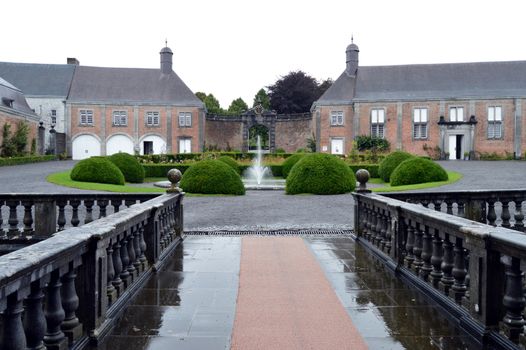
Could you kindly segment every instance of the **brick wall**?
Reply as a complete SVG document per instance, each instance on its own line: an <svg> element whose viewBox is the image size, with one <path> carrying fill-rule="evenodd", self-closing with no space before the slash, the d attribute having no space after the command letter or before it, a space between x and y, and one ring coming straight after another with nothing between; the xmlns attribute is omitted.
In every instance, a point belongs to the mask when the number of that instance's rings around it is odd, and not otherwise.
<svg viewBox="0 0 526 350"><path fill-rule="evenodd" d="M320 128L319 143L320 147L319 151L325 153L331 153L331 138L343 138L344 142L344 153L347 154L352 150L353 133L352 135L353 127L353 122L354 114L352 106L348 105L342 105L338 106L320 106L317 110L320 114ZM343 126L331 126L331 112L335 112L339 111L343 111ZM313 119L313 130L316 128L315 119ZM314 118L316 118L316 111L314 114Z"/></svg>
<svg viewBox="0 0 526 350"><path fill-rule="evenodd" d="M218 120L206 119L205 124L205 146L215 146L221 150L225 150L229 148L233 150L241 150L243 145L243 124L239 118L236 119L232 118L232 120Z"/></svg>
<svg viewBox="0 0 526 350"><path fill-rule="evenodd" d="M191 149L193 153L202 151L201 147L199 143L199 109L190 107L171 107L172 122L172 153L179 153L179 139L184 138L191 138ZM179 113L191 113L192 117L192 123L191 127L179 127Z"/></svg>
<svg viewBox="0 0 526 350"><path fill-rule="evenodd" d="M515 111L514 102L511 98L504 100L493 100L475 101L475 115L477 118L477 124L475 128L475 152L491 153L495 152L502 155L514 152L514 139ZM487 135L488 121L488 106L500 106L502 109L502 139L488 139Z"/></svg>
<svg viewBox="0 0 526 350"><path fill-rule="evenodd" d="M312 118L305 119L301 118L296 119L292 118L282 118L278 117L275 126L275 145L276 149L281 148L287 153L293 153L302 148L306 148L307 144L307 139L313 137L314 129L314 123Z"/></svg>

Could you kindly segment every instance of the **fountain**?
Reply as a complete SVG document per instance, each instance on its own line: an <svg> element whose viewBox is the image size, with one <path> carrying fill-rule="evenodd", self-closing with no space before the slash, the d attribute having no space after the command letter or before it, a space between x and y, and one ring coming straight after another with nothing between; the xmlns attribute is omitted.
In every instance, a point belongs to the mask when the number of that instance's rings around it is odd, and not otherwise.
<svg viewBox="0 0 526 350"><path fill-rule="evenodd" d="M263 152L261 146L261 140L260 135L257 135L257 143L256 156L253 161L253 165L245 172L245 176L243 180L246 189L252 190L277 189L284 189L284 180L272 179L272 174L270 168L263 166L262 162L263 158Z"/></svg>

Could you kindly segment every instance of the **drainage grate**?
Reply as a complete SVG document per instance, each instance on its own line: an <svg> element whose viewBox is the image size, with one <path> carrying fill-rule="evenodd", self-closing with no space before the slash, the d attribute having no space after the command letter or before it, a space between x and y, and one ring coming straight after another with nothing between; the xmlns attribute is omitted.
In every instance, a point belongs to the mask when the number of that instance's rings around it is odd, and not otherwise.
<svg viewBox="0 0 526 350"><path fill-rule="evenodd" d="M330 230L300 229L298 230L257 230L235 231L220 230L214 231L185 231L184 234L190 236L194 235L199 236L235 236L252 235L271 236L294 235L300 236L323 235L332 235L336 236L349 235L353 235L355 231L351 230Z"/></svg>

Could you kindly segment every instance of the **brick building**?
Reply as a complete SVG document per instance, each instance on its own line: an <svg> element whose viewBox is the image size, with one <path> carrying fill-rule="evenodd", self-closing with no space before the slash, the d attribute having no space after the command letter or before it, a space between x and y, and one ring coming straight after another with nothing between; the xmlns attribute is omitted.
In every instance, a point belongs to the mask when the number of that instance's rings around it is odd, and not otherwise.
<svg viewBox="0 0 526 350"><path fill-rule="evenodd" d="M481 153L509 154L519 158L526 150L526 61L384 66L359 67L359 47L353 43L346 49L346 69L328 90L313 105L312 110L318 151L343 154L351 152L353 139L359 135L370 135L385 138L391 143L391 149L399 149L424 156L427 149L439 147L442 157L452 159L472 158Z"/></svg>
<svg viewBox="0 0 526 350"><path fill-rule="evenodd" d="M81 159L97 155L109 155L120 152L147 154L154 153L180 153L201 151L204 141L203 136L205 108L203 104L184 83L172 69L172 51L166 47L161 50L160 69L116 68L77 66L74 73L70 91L66 104L66 120L65 129L67 137L67 148L73 159Z"/></svg>
<svg viewBox="0 0 526 350"><path fill-rule="evenodd" d="M17 129L18 123L23 122L27 123L29 130L27 139L28 143L26 150L28 152L34 139L37 144L37 138L39 122L39 117L32 110L28 104L23 93L19 89L0 77L0 146L3 142L3 138L2 131L5 124L11 125L10 130L12 136Z"/></svg>

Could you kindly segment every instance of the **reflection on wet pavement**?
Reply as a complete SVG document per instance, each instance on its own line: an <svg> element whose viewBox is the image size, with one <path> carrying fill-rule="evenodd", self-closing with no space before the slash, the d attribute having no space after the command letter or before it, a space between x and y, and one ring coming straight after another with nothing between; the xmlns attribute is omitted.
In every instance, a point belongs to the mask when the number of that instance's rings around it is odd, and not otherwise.
<svg viewBox="0 0 526 350"><path fill-rule="evenodd" d="M98 349L116 350L121 349L131 350L156 349L229 349L234 318L237 295L241 244L241 239L237 237L217 237L211 238L187 237L176 249L171 261L160 271L150 279L127 310L117 326Z"/></svg>
<svg viewBox="0 0 526 350"><path fill-rule="evenodd" d="M416 291L411 289L395 278L393 274L386 270L382 263L377 261L350 238L313 237L305 238L325 272L335 291L349 315L371 349L471 349L477 347L456 328Z"/></svg>

